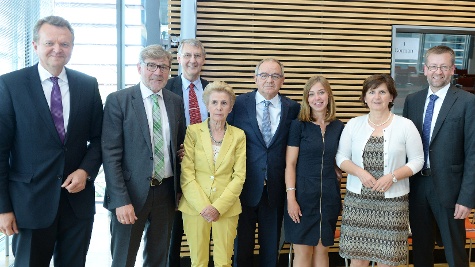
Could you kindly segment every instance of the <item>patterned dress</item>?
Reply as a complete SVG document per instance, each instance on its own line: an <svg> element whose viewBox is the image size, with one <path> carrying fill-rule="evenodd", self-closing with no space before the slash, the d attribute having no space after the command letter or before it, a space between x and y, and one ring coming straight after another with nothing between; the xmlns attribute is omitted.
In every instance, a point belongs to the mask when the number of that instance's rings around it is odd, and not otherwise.
<svg viewBox="0 0 475 267"><path fill-rule="evenodd" d="M340 244L340 255L345 258L354 259L367 260L394 266L405 264L406 260L409 216L408 207L408 195L392 198L384 198L384 192L373 191L363 186L361 194L358 194L348 191L345 197L342 220ZM384 165L384 136L378 137L371 136L364 149L363 156L363 161L364 169L370 173L377 179L383 175Z"/></svg>

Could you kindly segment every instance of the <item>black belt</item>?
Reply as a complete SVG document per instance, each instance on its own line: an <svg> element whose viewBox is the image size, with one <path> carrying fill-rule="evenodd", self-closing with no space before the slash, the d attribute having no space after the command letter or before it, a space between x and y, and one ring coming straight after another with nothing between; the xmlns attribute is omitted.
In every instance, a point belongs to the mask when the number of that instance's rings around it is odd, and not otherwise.
<svg viewBox="0 0 475 267"><path fill-rule="evenodd" d="M156 178L152 177L150 180L150 185L151 187L160 186L164 181L168 179L173 178L173 176L166 178L161 179L163 180L159 180Z"/></svg>
<svg viewBox="0 0 475 267"><path fill-rule="evenodd" d="M420 174L423 176L431 176L431 169L429 168L427 168L422 170L421 169Z"/></svg>

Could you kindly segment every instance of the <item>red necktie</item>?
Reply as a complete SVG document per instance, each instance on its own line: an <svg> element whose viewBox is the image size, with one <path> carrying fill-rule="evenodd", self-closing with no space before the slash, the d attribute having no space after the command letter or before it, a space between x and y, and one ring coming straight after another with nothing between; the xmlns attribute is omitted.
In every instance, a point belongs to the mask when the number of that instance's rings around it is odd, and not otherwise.
<svg viewBox="0 0 475 267"><path fill-rule="evenodd" d="M196 94L194 90L195 85L192 82L189 87L189 109L190 121L190 125L194 124L199 123L202 121L201 118L200 109L198 103Z"/></svg>

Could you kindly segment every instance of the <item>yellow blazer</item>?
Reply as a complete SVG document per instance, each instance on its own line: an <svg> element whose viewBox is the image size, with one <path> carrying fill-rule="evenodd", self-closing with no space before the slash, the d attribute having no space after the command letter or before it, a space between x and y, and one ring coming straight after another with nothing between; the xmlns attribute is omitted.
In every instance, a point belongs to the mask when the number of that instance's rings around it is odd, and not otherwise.
<svg viewBox="0 0 475 267"><path fill-rule="evenodd" d="M208 119L204 122L188 126L184 143L185 155L181 164L181 175L180 182L183 195L177 208L185 214L194 215L199 215L202 210L211 203L219 212L220 216L226 217L238 215L242 211L239 197L242 190L246 175L246 138L244 132L240 129L227 124L227 129L215 164L213 158L213 154L210 133L208 127Z"/></svg>

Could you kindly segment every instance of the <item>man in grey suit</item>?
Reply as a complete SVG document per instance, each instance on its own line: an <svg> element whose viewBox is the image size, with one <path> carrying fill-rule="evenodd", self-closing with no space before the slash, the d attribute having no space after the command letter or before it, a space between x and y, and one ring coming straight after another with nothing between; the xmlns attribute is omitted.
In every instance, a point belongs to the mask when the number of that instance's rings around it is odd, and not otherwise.
<svg viewBox="0 0 475 267"><path fill-rule="evenodd" d="M200 77L201 70L205 62L205 48L199 40L195 39L185 39L180 42L178 50L177 60L181 66L182 74L173 78L168 81L166 88L178 95L183 97L184 101L184 106L186 121L186 125L198 123L207 119L208 115L207 108L203 101L202 97L204 88L208 85L208 81ZM183 224L181 212L177 210L175 216L172 232L168 261L168 266L173 267L180 267L180 254L183 231ZM193 116L195 112L197 116Z"/></svg>
<svg viewBox="0 0 475 267"><path fill-rule="evenodd" d="M184 141L185 121L182 98L164 89L168 79L172 56L159 45L151 45L141 51L137 67L142 79L140 83L129 88L115 92L109 95L105 104L102 142L106 188L104 206L111 211L111 239L112 267L124 266L133 267L142 236L144 232L144 266L166 267L170 237L176 204L176 196L179 186L179 162L176 148Z"/></svg>
<svg viewBox="0 0 475 267"><path fill-rule="evenodd" d="M0 231L7 235L14 234L12 248L15 258L15 266L22 267L36 266L41 267L49 266L53 255L55 266L81 267L85 265L95 213L95 198L94 181L101 164L101 143L102 103L98 88L98 84L95 78L65 67L71 57L74 44L74 32L69 22L59 16L50 16L39 20L33 31L33 47L39 58L39 64L0 76Z"/></svg>
<svg viewBox="0 0 475 267"><path fill-rule="evenodd" d="M469 266L467 254L465 250L465 233L464 220L470 213L475 204L475 96L462 90L456 89L450 84L455 68L455 55L453 50L446 46L431 47L426 53L425 58L424 72L429 84L429 88L407 96L404 107L403 116L412 120L418 129L422 137L425 156L425 162L423 170L410 178L410 220L413 242L414 267L434 266L433 253L436 236L440 236L444 246L447 263L452 267L465 267Z"/></svg>

